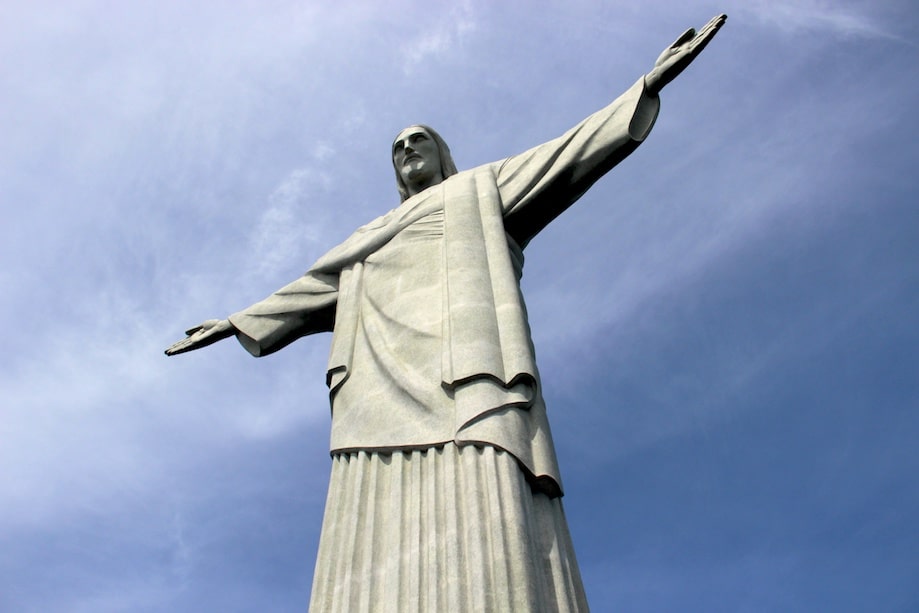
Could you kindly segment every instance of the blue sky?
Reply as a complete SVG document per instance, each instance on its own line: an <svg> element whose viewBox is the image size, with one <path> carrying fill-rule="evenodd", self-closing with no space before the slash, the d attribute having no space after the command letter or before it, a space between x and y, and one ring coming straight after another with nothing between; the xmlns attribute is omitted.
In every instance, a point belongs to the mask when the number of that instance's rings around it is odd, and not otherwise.
<svg viewBox="0 0 919 613"><path fill-rule="evenodd" d="M465 2L326 3L269 2L8 3L0 8L0 208L0 307L7 349L0 362L0 611L302 611L308 598L328 475L329 412L324 375L328 336L303 339L278 354L255 361L233 341L169 360L161 352L195 322L232 313L287 283L358 226L398 204L389 157L390 140L405 125L426 122L444 134L461 169L502 158L556 136L630 86L680 32L724 11L730 21L696 63L662 93L662 113L649 140L528 246L524 288L566 489L566 509L591 605L595 611L913 611L919 609L919 270L919 126L919 15L910 1Z"/></svg>

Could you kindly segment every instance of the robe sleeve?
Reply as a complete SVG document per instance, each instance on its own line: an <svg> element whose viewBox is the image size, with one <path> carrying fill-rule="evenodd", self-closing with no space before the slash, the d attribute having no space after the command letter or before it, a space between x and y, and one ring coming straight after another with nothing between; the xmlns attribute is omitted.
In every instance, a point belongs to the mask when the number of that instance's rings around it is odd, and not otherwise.
<svg viewBox="0 0 919 613"><path fill-rule="evenodd" d="M496 178L504 212L506 232L522 247L555 218L570 206L602 176L636 149L653 127L659 110L659 98L646 92L643 77L627 91L605 108L590 116L558 138L497 163Z"/></svg>
<svg viewBox="0 0 919 613"><path fill-rule="evenodd" d="M229 317L229 321L237 329L237 338L246 350L256 357L264 356L283 348L295 340L313 333L333 330L338 292L339 275L314 272L308 273L261 301Z"/></svg>

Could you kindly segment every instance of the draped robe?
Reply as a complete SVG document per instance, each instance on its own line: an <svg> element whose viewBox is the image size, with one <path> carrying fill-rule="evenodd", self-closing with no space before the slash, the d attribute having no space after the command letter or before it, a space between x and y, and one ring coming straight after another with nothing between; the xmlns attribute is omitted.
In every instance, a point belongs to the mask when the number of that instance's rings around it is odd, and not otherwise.
<svg viewBox="0 0 919 613"><path fill-rule="evenodd" d="M468 446L495 449L499 462L518 467L523 483L549 500L562 496L562 484L554 451L519 282L523 265L523 246L578 198L598 179L637 147L651 130L659 109L659 99L646 93L642 78L620 97L561 136L518 155L461 172L407 199L398 207L357 230L352 236L318 260L303 276L262 301L229 317L243 346L256 357L270 354L306 334L333 331L327 378L332 408L332 456L371 466L379 454L421 458L447 447L454 456L440 461L461 467L470 463L456 449ZM354 608L354 594L337 584L349 583L359 592L367 587L367 578L355 578L355 568L331 575L317 564L312 607L325 610ZM358 536L326 537L343 519L338 516L334 468L320 550L320 564L340 565L323 557L342 547L339 537L354 543ZM565 563L575 569L559 583L575 584L572 610L585 601L572 552ZM545 595L536 584L518 607L531 610ZM335 604L316 596L319 581L334 585ZM568 537L560 507L556 504L552 521ZM476 604L468 595L470 608L499 606L491 601ZM351 467L348 479L365 479ZM473 555L465 549L455 555L468 560ZM558 542L545 547L558 550Z"/></svg>

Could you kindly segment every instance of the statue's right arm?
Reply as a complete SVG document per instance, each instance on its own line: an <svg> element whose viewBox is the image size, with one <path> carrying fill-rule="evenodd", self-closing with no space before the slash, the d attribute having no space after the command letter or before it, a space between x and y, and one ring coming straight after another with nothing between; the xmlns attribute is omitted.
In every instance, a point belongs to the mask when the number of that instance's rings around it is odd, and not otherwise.
<svg viewBox="0 0 919 613"><path fill-rule="evenodd" d="M253 356L262 357L278 350L297 339L309 334L333 330L338 297L339 274L320 271L312 269L301 277L264 299L222 320L208 320L186 331L187 337L175 343L165 351L168 356L195 350L232 336Z"/></svg>
<svg viewBox="0 0 919 613"><path fill-rule="evenodd" d="M199 349L235 335L237 331L233 325L227 320L215 320L211 319L204 322L187 330L185 338L175 343L165 350L166 355L174 355Z"/></svg>

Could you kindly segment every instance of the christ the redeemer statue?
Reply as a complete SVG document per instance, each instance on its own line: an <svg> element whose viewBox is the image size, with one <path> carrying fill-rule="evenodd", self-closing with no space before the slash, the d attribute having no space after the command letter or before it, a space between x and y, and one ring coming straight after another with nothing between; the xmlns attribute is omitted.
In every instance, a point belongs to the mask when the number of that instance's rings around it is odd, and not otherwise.
<svg viewBox="0 0 919 613"><path fill-rule="evenodd" d="M659 112L659 92L701 52L727 18L721 14L697 32L689 30L661 54L654 67L620 97L561 136L521 154L458 173L445 143L434 130L418 124L401 131L393 143L392 158L402 204L365 226L320 258L304 275L267 298L223 320L207 320L166 351L168 355L192 351L233 335L253 356L267 356L306 334L333 332L327 376L332 406L331 445L332 471L311 597L310 611L547 611L586 611L588 607L561 502L562 489L520 286L525 245L646 138Z"/></svg>

